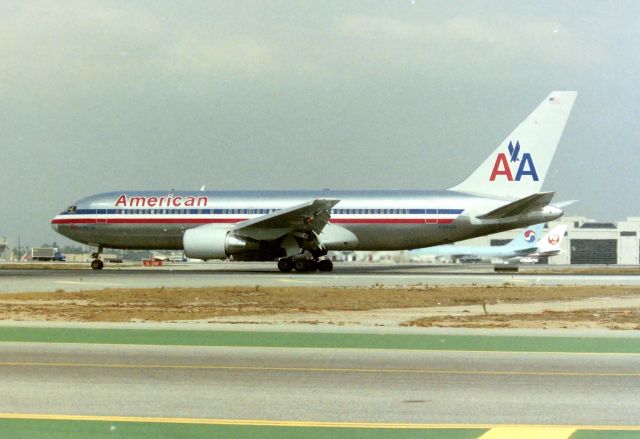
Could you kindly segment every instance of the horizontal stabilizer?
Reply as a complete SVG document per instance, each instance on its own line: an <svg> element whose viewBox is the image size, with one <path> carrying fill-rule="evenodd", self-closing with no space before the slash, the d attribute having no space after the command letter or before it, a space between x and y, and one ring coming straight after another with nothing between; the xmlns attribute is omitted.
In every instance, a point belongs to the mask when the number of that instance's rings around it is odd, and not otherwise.
<svg viewBox="0 0 640 439"><path fill-rule="evenodd" d="M527 256L531 254L536 252L538 250L538 246L534 246L529 247L525 248L514 250L514 254L521 256Z"/></svg>
<svg viewBox="0 0 640 439"><path fill-rule="evenodd" d="M500 219L524 214L533 211L538 210L548 205L556 192L541 192L526 197L513 202L477 217L479 219Z"/></svg>
<svg viewBox="0 0 640 439"><path fill-rule="evenodd" d="M568 200L566 201L553 203L553 206L561 209L568 206L578 202L578 200Z"/></svg>

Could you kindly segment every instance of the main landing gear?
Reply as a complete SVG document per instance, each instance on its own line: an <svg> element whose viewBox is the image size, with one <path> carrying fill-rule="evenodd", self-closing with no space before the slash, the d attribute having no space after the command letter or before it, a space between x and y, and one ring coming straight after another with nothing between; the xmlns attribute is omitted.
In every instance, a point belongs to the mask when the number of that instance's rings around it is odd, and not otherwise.
<svg viewBox="0 0 640 439"><path fill-rule="evenodd" d="M315 272L313 271L329 272L333 270L333 265L331 261L327 259L320 260L299 258L300 259L285 258L278 260L278 269L282 272L291 272L293 269L297 272Z"/></svg>
<svg viewBox="0 0 640 439"><path fill-rule="evenodd" d="M100 255L103 251L103 247L99 245L98 249L99 250L91 255L94 259L91 263L91 268L94 270L102 270L104 265L102 260L100 259Z"/></svg>

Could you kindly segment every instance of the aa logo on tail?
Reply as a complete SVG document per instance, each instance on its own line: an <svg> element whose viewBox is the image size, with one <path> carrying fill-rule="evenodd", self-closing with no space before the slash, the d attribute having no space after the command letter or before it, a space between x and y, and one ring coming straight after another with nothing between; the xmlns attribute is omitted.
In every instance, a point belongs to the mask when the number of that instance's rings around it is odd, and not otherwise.
<svg viewBox="0 0 640 439"><path fill-rule="evenodd" d="M490 177L490 181L495 181L498 176L504 176L509 181L521 181L523 176L531 176L533 181L540 181L533 161L530 153L523 153L520 159L520 145L518 140L515 145L510 141L508 147L509 159L504 152L499 153L496 158ZM515 177L513 171L515 169Z"/></svg>

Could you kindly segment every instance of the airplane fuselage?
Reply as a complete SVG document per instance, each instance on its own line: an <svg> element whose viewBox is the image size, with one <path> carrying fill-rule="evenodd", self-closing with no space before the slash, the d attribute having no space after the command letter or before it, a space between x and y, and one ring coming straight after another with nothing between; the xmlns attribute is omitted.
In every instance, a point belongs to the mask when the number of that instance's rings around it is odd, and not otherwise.
<svg viewBox="0 0 640 439"><path fill-rule="evenodd" d="M52 225L57 232L82 243L110 248L133 249L183 249L183 234L188 229L208 224L232 227L236 224L317 198L330 198L340 200L331 211L331 223L347 229L357 237L357 241L327 250L403 250L439 245L546 221L559 217L563 212L550 207L546 210L500 221L483 221L475 219L476 215L506 205L509 201L469 195L449 190L435 191L321 191L122 191L99 194L82 199L52 220Z"/></svg>
<svg viewBox="0 0 640 439"><path fill-rule="evenodd" d="M517 248L502 248L506 246L485 247L475 246L465 246L454 245L450 246L440 246L424 252L416 252L417 255L426 254L437 256L450 256L456 258L467 256L473 256L487 258L495 257L496 258L507 258L518 257L528 255L535 251L533 247L519 249Z"/></svg>

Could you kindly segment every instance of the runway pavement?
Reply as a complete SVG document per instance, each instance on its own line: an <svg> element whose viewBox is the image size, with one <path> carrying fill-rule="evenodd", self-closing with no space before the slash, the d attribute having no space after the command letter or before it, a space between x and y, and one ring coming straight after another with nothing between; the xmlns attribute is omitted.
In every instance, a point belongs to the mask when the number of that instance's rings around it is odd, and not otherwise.
<svg viewBox="0 0 640 439"><path fill-rule="evenodd" d="M415 351L391 350L258 348L19 343L0 343L0 413L124 416L335 422L596 425L640 425L640 356L636 354L595 354Z"/></svg>
<svg viewBox="0 0 640 439"><path fill-rule="evenodd" d="M320 286L351 287L376 285L401 286L420 284L437 285L502 285L506 284L525 285L640 285L640 276L619 274L600 275L560 274L494 273L492 266L430 266L410 264L400 265L362 264L338 264L332 273L283 274L277 271L272 263L220 263L216 264L177 265L156 269L128 268L97 271L88 270L24 270L6 269L0 270L0 292L51 291L61 290L72 291L87 289L118 288L234 286Z"/></svg>

